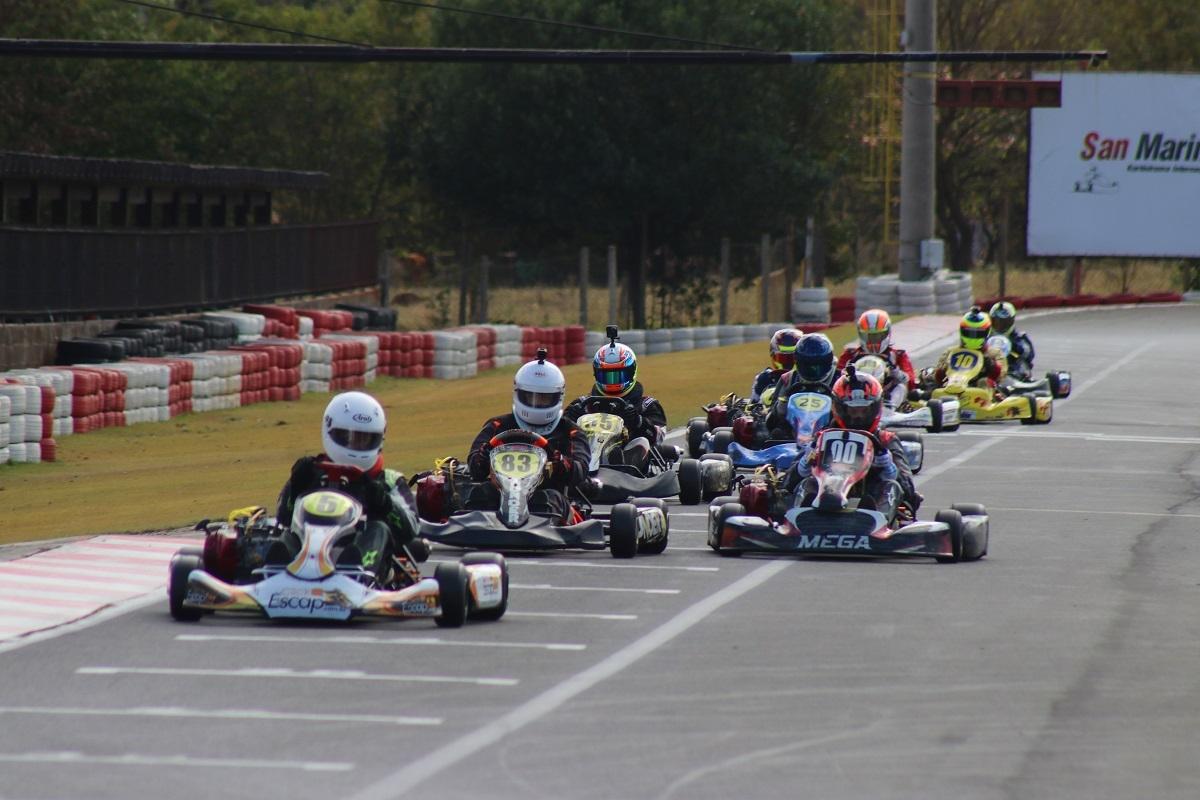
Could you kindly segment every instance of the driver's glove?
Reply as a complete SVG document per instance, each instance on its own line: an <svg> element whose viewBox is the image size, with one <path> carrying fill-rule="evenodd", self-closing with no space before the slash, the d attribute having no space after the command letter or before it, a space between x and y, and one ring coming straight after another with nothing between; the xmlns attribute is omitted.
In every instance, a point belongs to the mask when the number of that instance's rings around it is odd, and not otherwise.
<svg viewBox="0 0 1200 800"><path fill-rule="evenodd" d="M898 473L892 454L889 449L884 448L880 448L877 452L873 461L873 468L879 470L883 478L888 479L894 479Z"/></svg>

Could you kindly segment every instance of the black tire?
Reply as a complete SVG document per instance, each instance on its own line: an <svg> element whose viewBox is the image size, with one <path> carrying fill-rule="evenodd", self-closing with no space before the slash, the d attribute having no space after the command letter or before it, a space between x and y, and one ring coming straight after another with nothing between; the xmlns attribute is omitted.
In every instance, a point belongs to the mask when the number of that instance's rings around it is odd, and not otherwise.
<svg viewBox="0 0 1200 800"><path fill-rule="evenodd" d="M728 454L723 454L710 453L701 457L700 462L711 461L719 461L723 462L729 466L729 481L723 489L716 490L712 490L705 487L702 497L703 500L709 502L714 498L732 489L732 483L735 473L733 466L732 459Z"/></svg>
<svg viewBox="0 0 1200 800"><path fill-rule="evenodd" d="M734 441L732 430L728 428L720 428L713 432L713 448L712 452L716 454L727 454L729 445Z"/></svg>
<svg viewBox="0 0 1200 800"><path fill-rule="evenodd" d="M982 504L974 503L956 503L952 505L952 509L957 511L964 516L973 515L986 515L987 511Z"/></svg>
<svg viewBox="0 0 1200 800"><path fill-rule="evenodd" d="M938 511L934 521L945 523L949 526L953 555L949 557L937 557L938 563L955 563L962 560L963 548L963 526L962 514L956 510L951 509Z"/></svg>
<svg viewBox="0 0 1200 800"><path fill-rule="evenodd" d="M183 604L187 594L188 577L193 570L202 568L202 561L198 555L191 553L178 553L170 560L169 571L168 591L170 614L176 621L193 622L198 621L203 615L203 610L187 607Z"/></svg>
<svg viewBox="0 0 1200 800"><path fill-rule="evenodd" d="M694 457L680 460L677 475L679 486L679 500L682 505L697 505L701 500L703 487L700 464Z"/></svg>
<svg viewBox="0 0 1200 800"><path fill-rule="evenodd" d="M501 568L502 598L499 605L488 609L478 609L472 601L468 617L473 620L486 621L495 621L501 618L507 609L509 594L509 575L505 558L502 554L489 552L477 552L464 555L460 561L464 567L477 564L494 564Z"/></svg>
<svg viewBox="0 0 1200 800"><path fill-rule="evenodd" d="M1057 372L1047 372L1046 375L1050 388L1052 397L1058 399L1065 398L1070 396L1070 383L1068 380L1064 391L1063 384L1059 379L1061 374Z"/></svg>
<svg viewBox="0 0 1200 800"><path fill-rule="evenodd" d="M921 459L918 463L914 464L910 463L909 466L913 474L919 474L923 466L924 449L923 436L922 431L916 430L898 430L897 437L903 442L914 442L920 445Z"/></svg>
<svg viewBox="0 0 1200 800"><path fill-rule="evenodd" d="M638 548L637 526L638 516L637 508L632 503L619 503L612 507L609 522L609 544L611 555L615 558L629 559L636 555Z"/></svg>
<svg viewBox="0 0 1200 800"><path fill-rule="evenodd" d="M461 627L466 621L469 605L469 597L468 576L465 568L459 561L437 564L434 577L438 585L441 614L434 619L437 627L456 628Z"/></svg>
<svg viewBox="0 0 1200 800"><path fill-rule="evenodd" d="M931 422L927 429L930 433L937 433L943 431L943 406L940 398L936 398L928 401L927 406L930 410Z"/></svg>
<svg viewBox="0 0 1200 800"><path fill-rule="evenodd" d="M694 418L688 421L686 436L687 447L689 456L694 459L699 457L701 453L702 438L704 433L708 432L709 428L707 421L702 418Z"/></svg>
<svg viewBox="0 0 1200 800"><path fill-rule="evenodd" d="M638 497L629 501L637 508L657 508L663 511L665 534L660 541L649 543L642 541L638 542L638 554L657 555L663 553L668 546L670 521L669 512L666 504L661 498Z"/></svg>
<svg viewBox="0 0 1200 800"><path fill-rule="evenodd" d="M743 554L740 550L721 548L719 544L719 537L725 521L730 517L742 515L746 513L743 505L735 502L730 502L722 505L719 510L715 519L713 536L710 537L709 546L720 555L728 557L739 557Z"/></svg>

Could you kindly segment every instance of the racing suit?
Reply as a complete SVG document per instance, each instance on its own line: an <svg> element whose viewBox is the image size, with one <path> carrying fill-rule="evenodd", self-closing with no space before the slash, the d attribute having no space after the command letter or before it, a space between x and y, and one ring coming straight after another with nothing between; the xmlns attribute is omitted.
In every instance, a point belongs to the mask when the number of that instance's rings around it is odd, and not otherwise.
<svg viewBox="0 0 1200 800"><path fill-rule="evenodd" d="M858 345L848 344L839 356L836 367L841 372L848 364L852 364L859 358L866 355L877 355L888 363L892 368L888 377L884 383L885 403L888 408L896 409L906 401L909 388L917 385L916 373L906 350L890 347L879 353L871 353Z"/></svg>
<svg viewBox="0 0 1200 800"><path fill-rule="evenodd" d="M590 451L587 439L579 429L564 415L553 430L543 436L548 442L549 474L530 498L530 509L551 512L563 525L572 522L572 506L565 493L572 488L582 489L587 482ZM490 440L499 433L521 429L515 417L511 412L487 421L473 442L468 457L468 467L473 484L466 504L470 508L493 510L499 507L499 492L489 480L491 469L489 456L491 449Z"/></svg>
<svg viewBox="0 0 1200 800"><path fill-rule="evenodd" d="M771 386L776 386L780 379L788 370L784 370L769 367L764 369L756 375L752 385L749 397L750 401L756 403L760 401L763 393L767 391Z"/></svg>
<svg viewBox="0 0 1200 800"><path fill-rule="evenodd" d="M893 512L899 502L906 502L914 516L924 497L916 490L912 471L899 438L891 430L879 429L872 434L876 443L876 452L874 460L864 480L862 492L865 501L860 507ZM816 484L811 478L812 466L820 454L816 448L818 437L814 437L808 453L798 458L789 471L785 479L785 488L793 492L800 488L799 505L809 505L815 496ZM900 487L900 497L892 499L887 495L893 481ZM825 429L844 429L835 423Z"/></svg>
<svg viewBox="0 0 1200 800"><path fill-rule="evenodd" d="M634 465L644 472L648 465L650 449L662 443L667 423L665 412L658 400L644 395L644 388L640 382L635 382L630 391L620 398L627 404L621 415L629 436L629 442L620 450L607 454L614 462L619 458L622 462ZM589 399L613 396L594 391L592 395L582 396L571 402L564 410L564 417L574 421L587 412Z"/></svg>
<svg viewBox="0 0 1200 800"><path fill-rule="evenodd" d="M428 547L419 537L419 524L412 494L401 472L384 468L382 455L366 472L332 463L324 454L305 456L296 461L278 499L276 518L279 524L287 525L292 517L296 500L312 492L327 488L335 489L353 497L363 504L368 523L355 539L363 568L377 570L384 574L392 556L404 553L413 561L424 561L428 555Z"/></svg>
<svg viewBox="0 0 1200 800"><path fill-rule="evenodd" d="M1035 353L1033 344L1029 336L1025 332L1014 329L1006 334L1011 346L1011 350L1008 356L1008 373L1018 380L1027 381L1032 380L1033 366Z"/></svg>

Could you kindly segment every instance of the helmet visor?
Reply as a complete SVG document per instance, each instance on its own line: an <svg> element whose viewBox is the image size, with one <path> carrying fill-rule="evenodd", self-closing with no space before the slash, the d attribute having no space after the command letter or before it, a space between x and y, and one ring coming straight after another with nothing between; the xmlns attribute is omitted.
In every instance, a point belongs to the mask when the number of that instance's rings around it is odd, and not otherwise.
<svg viewBox="0 0 1200 800"><path fill-rule="evenodd" d="M338 445L352 451L366 452L376 450L383 444L383 433L347 429L343 428L332 428L329 433L331 439Z"/></svg>
<svg viewBox="0 0 1200 800"><path fill-rule="evenodd" d="M772 360L774 368L780 370L789 370L794 366L795 360L794 352L778 352L772 354Z"/></svg>
<svg viewBox="0 0 1200 800"><path fill-rule="evenodd" d="M1003 334L1007 335L1012 330L1015 320L1012 316L992 316L992 328L995 333Z"/></svg>
<svg viewBox="0 0 1200 800"><path fill-rule="evenodd" d="M626 366L617 368L603 368L595 370L597 384L607 390L623 390L632 384L636 366Z"/></svg>
<svg viewBox="0 0 1200 800"><path fill-rule="evenodd" d="M872 400L841 400L837 402L839 416L847 427L866 430L872 430L881 412L881 402L878 398Z"/></svg>
<svg viewBox="0 0 1200 800"><path fill-rule="evenodd" d="M558 392L539 392L522 389L517 389L516 395L519 402L528 407L539 409L546 409L551 408L561 403L562 397L562 393Z"/></svg>
<svg viewBox="0 0 1200 800"><path fill-rule="evenodd" d="M833 363L831 358L800 358L796 360L795 369L797 375L803 382L819 382L825 379L831 370Z"/></svg>
<svg viewBox="0 0 1200 800"><path fill-rule="evenodd" d="M872 331L859 331L860 339L865 349L869 352L879 352L883 349L884 345L890 334L890 331L870 330Z"/></svg>

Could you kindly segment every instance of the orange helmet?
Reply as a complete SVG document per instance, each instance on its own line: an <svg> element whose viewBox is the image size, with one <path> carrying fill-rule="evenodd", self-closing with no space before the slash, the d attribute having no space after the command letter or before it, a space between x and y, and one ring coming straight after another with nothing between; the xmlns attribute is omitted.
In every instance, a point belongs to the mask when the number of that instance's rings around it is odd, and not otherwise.
<svg viewBox="0 0 1200 800"><path fill-rule="evenodd" d="M866 352L878 354L887 350L891 344L891 323L889 314L886 310L878 309L868 309L859 316L857 323L857 334L863 348Z"/></svg>
<svg viewBox="0 0 1200 800"><path fill-rule="evenodd" d="M883 391L879 381L869 374L857 372L851 364L833 386L833 418L838 425L844 428L876 432L880 425L883 405Z"/></svg>

